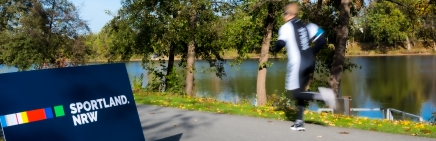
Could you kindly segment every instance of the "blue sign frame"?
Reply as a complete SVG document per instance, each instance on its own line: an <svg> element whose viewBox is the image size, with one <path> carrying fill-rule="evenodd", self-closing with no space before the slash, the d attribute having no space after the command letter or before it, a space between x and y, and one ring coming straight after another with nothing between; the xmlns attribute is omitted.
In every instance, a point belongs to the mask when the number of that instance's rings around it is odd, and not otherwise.
<svg viewBox="0 0 436 141"><path fill-rule="evenodd" d="M122 140L131 141L145 141L140 119L138 114L126 68L124 63L96 65L50 69L19 72L0 74L0 118L5 139L10 141L42 140L47 141L76 141L93 140L118 141Z"/></svg>

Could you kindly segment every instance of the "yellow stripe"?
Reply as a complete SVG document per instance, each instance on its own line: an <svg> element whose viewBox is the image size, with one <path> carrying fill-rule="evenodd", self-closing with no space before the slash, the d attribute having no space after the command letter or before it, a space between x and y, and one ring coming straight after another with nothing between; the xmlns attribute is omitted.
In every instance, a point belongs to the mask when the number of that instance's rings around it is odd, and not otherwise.
<svg viewBox="0 0 436 141"><path fill-rule="evenodd" d="M28 123L28 119L27 114L26 112L21 112L21 115L23 123Z"/></svg>

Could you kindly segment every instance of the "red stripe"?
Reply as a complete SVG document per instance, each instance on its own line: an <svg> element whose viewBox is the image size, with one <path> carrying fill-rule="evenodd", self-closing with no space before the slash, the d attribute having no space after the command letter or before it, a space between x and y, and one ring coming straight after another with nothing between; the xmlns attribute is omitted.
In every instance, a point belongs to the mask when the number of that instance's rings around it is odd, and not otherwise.
<svg viewBox="0 0 436 141"><path fill-rule="evenodd" d="M38 121L46 119L46 117L44 109L35 109L37 110L28 111L26 112L28 117L28 121L31 122Z"/></svg>

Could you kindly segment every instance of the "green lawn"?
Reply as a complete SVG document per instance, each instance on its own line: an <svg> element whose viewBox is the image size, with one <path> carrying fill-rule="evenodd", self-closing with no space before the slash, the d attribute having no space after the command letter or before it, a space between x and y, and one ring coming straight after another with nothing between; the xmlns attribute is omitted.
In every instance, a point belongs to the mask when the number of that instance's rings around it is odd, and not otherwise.
<svg viewBox="0 0 436 141"><path fill-rule="evenodd" d="M217 101L216 99L208 98L195 98L177 95L173 95L166 93L159 93L140 91L134 93L136 103L141 104L154 105L166 107L174 107L182 109L218 113L236 115L247 116L280 120L287 120L294 121L296 110L292 108L280 109L268 106L262 107L256 107L249 104L237 104ZM436 127L428 124L409 121L393 121L378 119L371 119L359 117L353 117L328 113L319 113L311 111L305 111L305 119L306 123L318 124L322 125L331 126L359 129L382 132L416 136L436 138Z"/></svg>

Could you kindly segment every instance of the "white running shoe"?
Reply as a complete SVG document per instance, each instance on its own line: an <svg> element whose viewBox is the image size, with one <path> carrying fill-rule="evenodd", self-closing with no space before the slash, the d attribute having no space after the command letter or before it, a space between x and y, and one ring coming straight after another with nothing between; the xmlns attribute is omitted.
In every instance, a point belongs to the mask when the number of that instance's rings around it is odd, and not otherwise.
<svg viewBox="0 0 436 141"><path fill-rule="evenodd" d="M331 108L335 109L336 108L336 104L335 100L336 100L334 92L332 89L323 87L319 87L319 91L321 95L321 96L326 104Z"/></svg>
<svg viewBox="0 0 436 141"><path fill-rule="evenodd" d="M295 124L290 127L291 130L300 131L305 131L304 125L302 124Z"/></svg>

